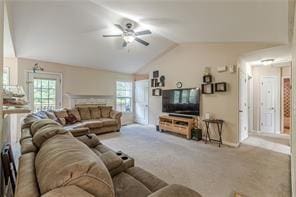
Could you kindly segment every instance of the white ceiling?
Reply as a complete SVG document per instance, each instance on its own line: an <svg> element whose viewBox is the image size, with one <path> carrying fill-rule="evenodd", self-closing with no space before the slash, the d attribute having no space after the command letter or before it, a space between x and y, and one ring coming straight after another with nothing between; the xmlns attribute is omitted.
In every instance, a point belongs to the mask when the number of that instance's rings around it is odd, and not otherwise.
<svg viewBox="0 0 296 197"><path fill-rule="evenodd" d="M38 1L9 1L8 10L11 17L12 37L17 57L29 58L73 65L90 67L128 73L133 73L177 43L190 42L263 42L283 44L288 44L288 0L116 0L50 1L46 0ZM121 40L117 38L102 38L102 34L121 33L112 24L124 22L127 18L139 22L137 30L142 30L148 28L153 32L152 36L146 36L142 38L151 44L147 47L134 42L128 49L121 49Z"/></svg>
<svg viewBox="0 0 296 197"><path fill-rule="evenodd" d="M187 42L263 42L284 43L288 43L288 0L93 0L121 14L150 26L152 30L178 43Z"/></svg>

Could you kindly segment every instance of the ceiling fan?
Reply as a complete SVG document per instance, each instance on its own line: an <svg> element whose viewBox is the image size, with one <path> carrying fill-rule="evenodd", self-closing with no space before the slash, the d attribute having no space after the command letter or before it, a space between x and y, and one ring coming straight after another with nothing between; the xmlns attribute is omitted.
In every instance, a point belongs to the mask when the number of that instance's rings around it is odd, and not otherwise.
<svg viewBox="0 0 296 197"><path fill-rule="evenodd" d="M136 32L132 29L134 29L134 24L130 22L127 22L124 27L118 24L114 24L116 27L122 31L122 34L112 35L103 35L103 37L121 37L123 40L122 46L125 47L130 43L136 41L146 46L147 46L150 44L142 39L138 38L140 36L151 34L153 33L149 30L147 30Z"/></svg>

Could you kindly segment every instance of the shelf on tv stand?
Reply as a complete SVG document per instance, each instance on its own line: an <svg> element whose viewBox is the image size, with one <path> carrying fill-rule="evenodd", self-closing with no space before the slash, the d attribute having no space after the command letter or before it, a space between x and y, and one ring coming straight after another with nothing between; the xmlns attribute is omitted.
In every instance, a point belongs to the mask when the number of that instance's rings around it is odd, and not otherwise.
<svg viewBox="0 0 296 197"><path fill-rule="evenodd" d="M159 117L159 127L161 131L168 131L184 135L189 139L191 138L191 131L193 127L194 120L195 119L186 117L186 118L174 116L163 115Z"/></svg>

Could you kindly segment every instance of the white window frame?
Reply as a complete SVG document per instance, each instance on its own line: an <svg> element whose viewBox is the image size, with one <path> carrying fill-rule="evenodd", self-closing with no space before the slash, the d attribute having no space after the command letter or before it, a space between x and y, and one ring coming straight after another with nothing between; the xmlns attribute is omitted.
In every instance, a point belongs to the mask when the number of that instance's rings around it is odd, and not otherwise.
<svg viewBox="0 0 296 197"><path fill-rule="evenodd" d="M63 95L62 97L63 88L62 90L63 84L63 80L62 73L49 72L45 72L41 71L34 73L34 72L30 70L26 70L25 72L26 84L26 91L28 96L28 100L30 104L31 109L34 110L34 101L33 94L30 93L34 91L34 84L33 75L36 74L37 76L40 75L44 75L44 76L48 75L48 79L59 79L59 82L56 93L57 100L56 101L56 108L60 108L62 107ZM55 75L56 77L56 78L54 77ZM42 78L41 76L40 78Z"/></svg>
<svg viewBox="0 0 296 197"><path fill-rule="evenodd" d="M4 73L6 73L8 77L8 79L7 84L4 84L4 80L3 81L3 85L10 85L10 71L9 67L4 66L3 69L3 77L4 75ZM1 78L5 79L4 78L4 77Z"/></svg>
<svg viewBox="0 0 296 197"><path fill-rule="evenodd" d="M128 113L133 113L134 106L133 105L134 94L133 87L133 81L117 80L115 83L115 108L117 111L121 111L123 113L130 114ZM118 100L117 93L117 82L119 82L130 83L131 85L131 91L130 89L131 93L131 98L130 96L131 104L131 108L130 112L123 112L119 109L117 109L117 98Z"/></svg>

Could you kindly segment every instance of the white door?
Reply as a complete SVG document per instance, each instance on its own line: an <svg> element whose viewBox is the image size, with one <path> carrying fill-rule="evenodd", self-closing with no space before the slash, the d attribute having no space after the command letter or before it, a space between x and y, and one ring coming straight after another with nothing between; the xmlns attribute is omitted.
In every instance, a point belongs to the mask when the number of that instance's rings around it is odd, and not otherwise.
<svg viewBox="0 0 296 197"><path fill-rule="evenodd" d="M34 112L38 111L45 110L57 109L61 107L61 76L60 74L56 74L38 73L29 72L27 73L28 95L31 108Z"/></svg>
<svg viewBox="0 0 296 197"><path fill-rule="evenodd" d="M248 85L247 74L242 71L240 71L239 76L239 122L240 138L240 142L247 138L248 136Z"/></svg>
<svg viewBox="0 0 296 197"><path fill-rule="evenodd" d="M275 77L271 77L265 76L267 77L262 77L260 83L260 115L261 113L260 120L260 131L265 132L273 133L275 132L276 124L276 111L277 83L277 78Z"/></svg>
<svg viewBox="0 0 296 197"><path fill-rule="evenodd" d="M148 80L141 80L135 82L135 120L137 123L144 124L144 125L148 124L148 89L149 85Z"/></svg>

